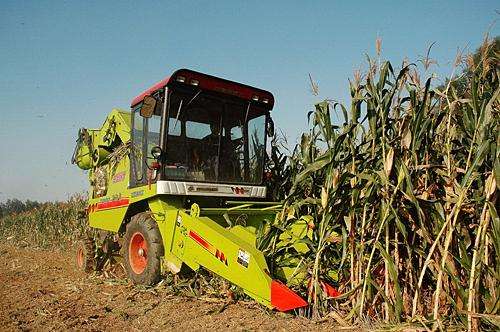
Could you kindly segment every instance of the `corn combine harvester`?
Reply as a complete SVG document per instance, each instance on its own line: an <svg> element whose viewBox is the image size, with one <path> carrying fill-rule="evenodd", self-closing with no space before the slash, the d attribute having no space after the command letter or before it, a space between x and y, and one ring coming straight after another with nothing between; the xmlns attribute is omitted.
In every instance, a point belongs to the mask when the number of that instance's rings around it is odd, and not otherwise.
<svg viewBox="0 0 500 332"><path fill-rule="evenodd" d="M89 174L90 187L87 217L90 228L113 235L116 242L121 244L125 267L130 279L137 284L151 285L159 281L162 272L180 273L182 265L196 271L202 267L222 277L243 289L246 294L267 307L285 311L307 306L307 302L281 282L272 278L264 254L256 248L256 232L266 220L272 222L281 210L280 202L266 202L265 172L266 136L273 136L273 126L270 114L275 100L270 92L182 68L131 100L131 111L113 109L100 129L80 129L72 161ZM94 254L83 240L77 249L77 266L87 271ZM288 282L294 269L281 270L281 280Z"/></svg>

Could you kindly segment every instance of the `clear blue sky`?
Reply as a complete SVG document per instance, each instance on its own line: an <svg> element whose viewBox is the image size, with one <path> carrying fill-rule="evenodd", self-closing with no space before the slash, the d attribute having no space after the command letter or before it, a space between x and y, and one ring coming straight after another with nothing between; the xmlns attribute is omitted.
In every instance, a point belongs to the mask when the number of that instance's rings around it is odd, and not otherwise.
<svg viewBox="0 0 500 332"><path fill-rule="evenodd" d="M347 100L347 80L355 69L365 67L365 53L373 55L376 36L382 37L383 57L399 65L404 57L414 60L424 54L429 44L436 41L431 54L440 63L434 70L441 75L448 72L457 48L467 46L473 51L480 43L484 33L499 16L495 11L500 9L499 1L179 1L10 1L2 0L0 14L0 201L12 198L44 200L66 199L71 193L85 191L87 184L86 173L69 163L78 127L99 127L112 107L128 108L131 99L150 85L182 66L263 88L273 92L277 100L274 115L275 123L287 133L292 144L306 127L306 115L314 102L323 98ZM308 72L319 84L321 95L317 98L310 94ZM498 22L491 30L492 35L500 34Z"/></svg>

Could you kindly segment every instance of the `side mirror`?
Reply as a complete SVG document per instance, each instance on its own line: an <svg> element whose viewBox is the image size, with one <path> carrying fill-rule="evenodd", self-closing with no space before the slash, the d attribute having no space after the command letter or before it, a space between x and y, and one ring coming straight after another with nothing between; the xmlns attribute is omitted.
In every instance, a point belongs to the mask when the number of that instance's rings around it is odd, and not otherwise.
<svg viewBox="0 0 500 332"><path fill-rule="evenodd" d="M275 133L274 123L271 117L269 116L268 115L267 122L267 136L269 137L273 137Z"/></svg>
<svg viewBox="0 0 500 332"><path fill-rule="evenodd" d="M163 153L163 152L160 146L156 146L151 149L151 155L157 160L159 160L161 157Z"/></svg>
<svg viewBox="0 0 500 332"><path fill-rule="evenodd" d="M157 102L155 98L151 96L146 96L143 101L142 107L141 107L140 111L140 115L145 118L151 118L154 112L156 106L156 102Z"/></svg>

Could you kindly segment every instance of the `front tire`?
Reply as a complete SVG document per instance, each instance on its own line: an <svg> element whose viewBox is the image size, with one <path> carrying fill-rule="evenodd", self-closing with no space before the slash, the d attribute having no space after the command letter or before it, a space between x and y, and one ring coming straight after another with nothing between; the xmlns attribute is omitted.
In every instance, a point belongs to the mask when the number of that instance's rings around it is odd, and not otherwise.
<svg viewBox="0 0 500 332"><path fill-rule="evenodd" d="M164 254L164 250L160 233L156 221L151 217L149 213L145 212L133 216L130 222L127 226L126 231L123 251L126 270L129 277L134 284L149 285L154 285L160 280L161 274L161 266L160 259Z"/></svg>

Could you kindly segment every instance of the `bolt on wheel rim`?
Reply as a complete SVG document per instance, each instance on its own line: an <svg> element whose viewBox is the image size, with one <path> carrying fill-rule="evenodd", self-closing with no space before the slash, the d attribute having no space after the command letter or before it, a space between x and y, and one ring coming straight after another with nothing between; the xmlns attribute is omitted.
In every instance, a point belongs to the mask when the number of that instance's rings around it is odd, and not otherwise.
<svg viewBox="0 0 500 332"><path fill-rule="evenodd" d="M139 274L143 273L147 265L147 242L144 237L140 232L137 232L132 235L129 247L129 262L132 269L134 273Z"/></svg>

